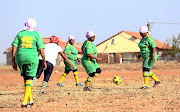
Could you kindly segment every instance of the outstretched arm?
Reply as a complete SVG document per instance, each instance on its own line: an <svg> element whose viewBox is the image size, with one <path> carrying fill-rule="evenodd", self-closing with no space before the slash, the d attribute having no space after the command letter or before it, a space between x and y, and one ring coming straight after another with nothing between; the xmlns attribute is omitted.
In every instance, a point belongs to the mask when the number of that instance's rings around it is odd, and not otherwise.
<svg viewBox="0 0 180 112"><path fill-rule="evenodd" d="M68 64L69 65L74 69L74 67L70 62L66 53L60 52L57 54L61 55L61 56Z"/></svg>

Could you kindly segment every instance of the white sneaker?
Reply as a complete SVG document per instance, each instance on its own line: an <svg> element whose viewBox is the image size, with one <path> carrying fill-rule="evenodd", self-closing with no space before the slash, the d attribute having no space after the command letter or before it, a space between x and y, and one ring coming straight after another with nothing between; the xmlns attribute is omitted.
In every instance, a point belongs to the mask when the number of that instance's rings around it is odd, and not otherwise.
<svg viewBox="0 0 180 112"><path fill-rule="evenodd" d="M143 86L139 89L149 89L144 83Z"/></svg>
<svg viewBox="0 0 180 112"><path fill-rule="evenodd" d="M23 108L27 108L27 104L26 104L23 102L22 101L21 107Z"/></svg>

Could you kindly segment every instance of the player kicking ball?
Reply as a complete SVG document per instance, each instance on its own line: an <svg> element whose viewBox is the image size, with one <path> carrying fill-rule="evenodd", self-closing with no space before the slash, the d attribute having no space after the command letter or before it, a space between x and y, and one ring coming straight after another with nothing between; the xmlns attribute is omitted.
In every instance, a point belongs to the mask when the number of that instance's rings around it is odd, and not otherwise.
<svg viewBox="0 0 180 112"><path fill-rule="evenodd" d="M67 45L66 46L64 50L65 55L67 56L70 62L73 66L75 68L73 68L70 66L69 65L66 61L64 61L65 67L65 71L62 75L62 76L57 84L57 86L64 87L64 84L63 86L62 82L70 71L73 71L75 80L76 80L76 86L83 86L79 81L78 77L78 73L77 68L75 64L76 61L78 60L80 62L82 61L77 57L78 53L78 52L74 46L75 40L74 36L72 35L70 35L68 39Z"/></svg>
<svg viewBox="0 0 180 112"><path fill-rule="evenodd" d="M64 58L64 59L67 64L68 65L73 67L73 66L70 62L67 56L65 55L64 54L62 48L58 45L59 43L59 39L55 36L51 36L50 38L50 42L47 44L45 44L45 49L44 49L46 60L47 65L47 69L45 70L44 71L44 78L40 92L40 93L44 93L44 91L48 83L50 77L52 73L53 69L56 64L56 60L58 56L58 54ZM33 82L33 87L34 85L40 77L43 71L42 63L43 65L43 60L41 56L39 56L39 64L37 72L36 77L34 77Z"/></svg>
<svg viewBox="0 0 180 112"><path fill-rule="evenodd" d="M14 70L17 70L17 65L20 68L21 72L21 77L22 75L24 79L25 91L24 98L22 103L21 106L22 108L31 106L34 104L31 91L32 87L32 83L33 79L36 75L37 70L39 61L38 56L38 49L42 57L42 68L46 69L47 67L45 59L44 49L44 45L42 39L40 35L37 31L36 29L36 25L37 25L35 20L31 18L30 18L26 20L24 30L19 32L15 38L12 44L12 65ZM29 98L29 103L27 103L28 101ZM17 63L16 65L16 61Z"/></svg>
<svg viewBox="0 0 180 112"><path fill-rule="evenodd" d="M149 32L147 27L146 26L142 26L139 31L141 36L142 36L142 38L139 44L138 45L140 49L140 55L143 59L143 71L144 81L144 85L140 88L143 89L148 89L149 87L148 88L148 83L149 77L150 77L155 80L154 86L152 87L155 87L162 82L156 77L152 71L149 70L152 68L152 67L155 61L157 61L158 57L156 50L156 45L153 38L149 35Z"/></svg>

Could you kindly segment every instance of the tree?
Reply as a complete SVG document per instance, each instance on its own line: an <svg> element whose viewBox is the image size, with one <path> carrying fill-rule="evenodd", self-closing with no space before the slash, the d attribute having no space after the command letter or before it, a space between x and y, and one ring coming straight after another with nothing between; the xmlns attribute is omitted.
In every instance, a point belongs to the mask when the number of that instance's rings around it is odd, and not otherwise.
<svg viewBox="0 0 180 112"><path fill-rule="evenodd" d="M172 49L170 50L166 50L164 51L164 55L166 55L166 56L170 54L171 55L174 57L176 53L179 53L180 51L180 33L177 38L173 35L172 38L167 38L165 42L167 45L172 46Z"/></svg>

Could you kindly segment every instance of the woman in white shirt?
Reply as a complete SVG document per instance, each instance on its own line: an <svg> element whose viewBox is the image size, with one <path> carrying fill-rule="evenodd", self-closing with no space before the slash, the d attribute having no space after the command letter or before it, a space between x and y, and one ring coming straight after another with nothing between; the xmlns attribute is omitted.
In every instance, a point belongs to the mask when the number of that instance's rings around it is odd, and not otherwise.
<svg viewBox="0 0 180 112"><path fill-rule="evenodd" d="M64 55L62 48L57 44L59 44L59 40L56 36L52 36L50 37L50 41L47 45L46 43L44 51L45 53L45 59L47 64L47 68L48 69L44 70L44 78L40 92L40 93L44 93L44 89L45 89L48 83L48 82L53 70L54 65L55 67L57 56L58 58L58 54L61 55L68 64L73 67L73 66L69 61L68 57ZM43 67L42 65L43 63L42 58L43 57L39 56L39 64L36 76L33 80L33 86L40 77L43 71Z"/></svg>

